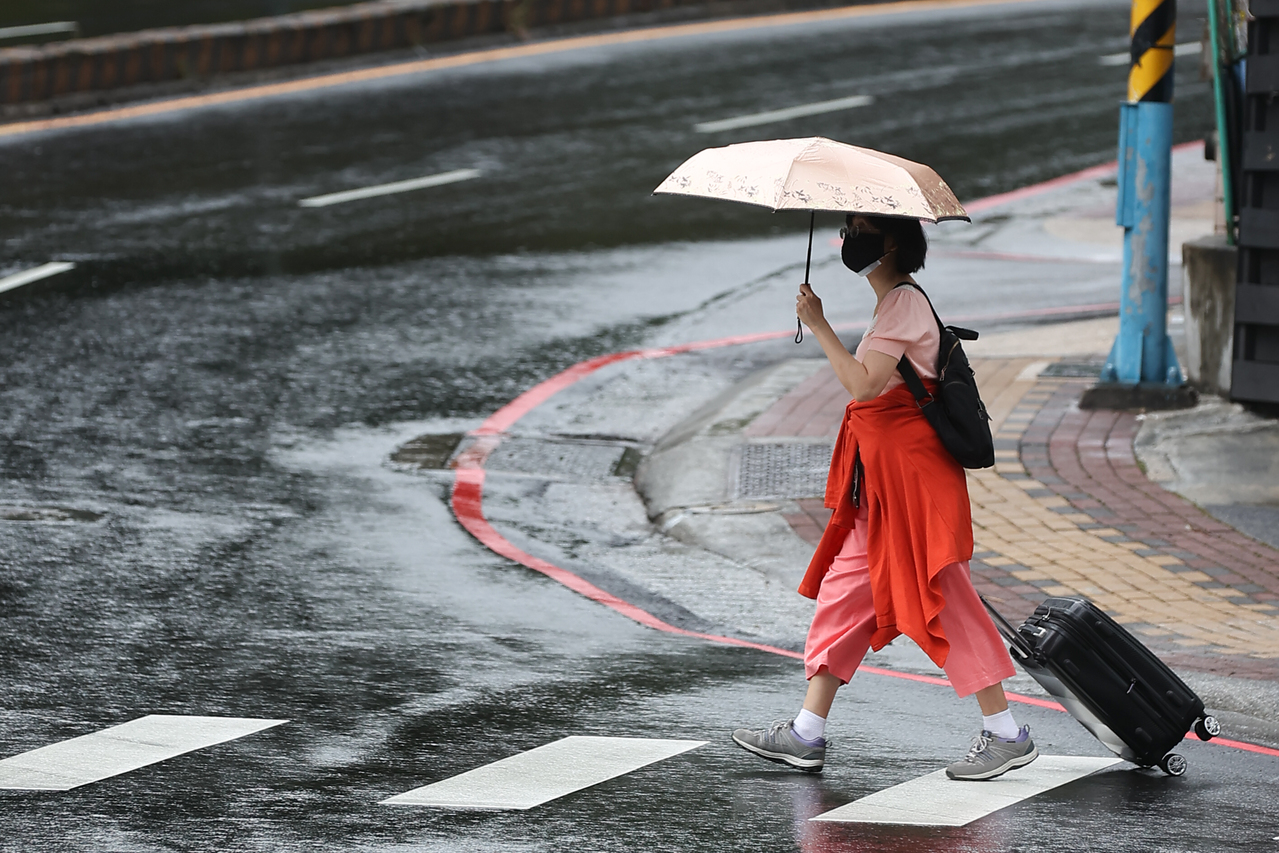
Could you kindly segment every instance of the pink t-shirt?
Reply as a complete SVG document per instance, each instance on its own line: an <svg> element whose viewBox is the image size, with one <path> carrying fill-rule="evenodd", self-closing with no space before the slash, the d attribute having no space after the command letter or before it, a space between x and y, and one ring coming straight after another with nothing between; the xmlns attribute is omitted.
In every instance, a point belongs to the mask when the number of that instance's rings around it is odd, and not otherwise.
<svg viewBox="0 0 1279 853"><path fill-rule="evenodd" d="M886 295L856 350L855 355L860 362L870 350L885 353L896 360L905 354L921 379L937 379L936 365L940 343L940 334L927 298L917 288L906 286L896 288ZM905 383L898 371L893 370L884 392Z"/></svg>

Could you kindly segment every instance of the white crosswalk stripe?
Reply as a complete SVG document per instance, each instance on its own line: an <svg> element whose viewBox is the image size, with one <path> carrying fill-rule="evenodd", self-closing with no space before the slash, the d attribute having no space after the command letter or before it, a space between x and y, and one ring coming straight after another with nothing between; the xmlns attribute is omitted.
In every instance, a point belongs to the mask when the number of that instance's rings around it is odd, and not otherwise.
<svg viewBox="0 0 1279 853"><path fill-rule="evenodd" d="M382 804L476 810L526 810L704 745L706 741L571 736L384 800Z"/></svg>
<svg viewBox="0 0 1279 853"><path fill-rule="evenodd" d="M186 753L242 737L287 722L283 720L197 716L150 715L94 733L36 749L0 761L0 789L63 791L118 775Z"/></svg>
<svg viewBox="0 0 1279 853"><path fill-rule="evenodd" d="M0 293L8 291L73 269L76 265L71 262L51 262L0 279Z"/></svg>
<svg viewBox="0 0 1279 853"><path fill-rule="evenodd" d="M815 821L958 827L1034 796L1097 772L1121 762L1117 757L1104 758L1042 755L1031 764L986 782L961 782L948 779L942 770L869 795L811 819Z"/></svg>

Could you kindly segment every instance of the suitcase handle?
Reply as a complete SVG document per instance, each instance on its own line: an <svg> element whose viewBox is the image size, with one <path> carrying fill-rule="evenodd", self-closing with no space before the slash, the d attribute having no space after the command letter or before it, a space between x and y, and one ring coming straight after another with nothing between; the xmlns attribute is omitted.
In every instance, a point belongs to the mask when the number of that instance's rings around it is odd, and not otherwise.
<svg viewBox="0 0 1279 853"><path fill-rule="evenodd" d="M1034 659L1034 648L1008 620L994 608L986 598L979 593L980 600L992 618L998 631L1011 645L1014 651L1022 660Z"/></svg>

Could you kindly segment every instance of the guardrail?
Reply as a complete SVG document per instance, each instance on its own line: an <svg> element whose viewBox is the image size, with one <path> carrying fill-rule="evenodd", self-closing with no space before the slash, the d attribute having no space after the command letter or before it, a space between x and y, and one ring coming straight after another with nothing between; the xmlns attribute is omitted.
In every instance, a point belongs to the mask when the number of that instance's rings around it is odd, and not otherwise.
<svg viewBox="0 0 1279 853"><path fill-rule="evenodd" d="M706 0L377 0L356 5L234 23L147 30L133 33L60 42L33 47L0 48L0 106L32 104L74 95L297 65L469 37L510 33L523 36L530 28L686 7L711 6ZM774 0L769 6L845 5L848 0ZM751 4L747 1L717 3L722 9Z"/></svg>

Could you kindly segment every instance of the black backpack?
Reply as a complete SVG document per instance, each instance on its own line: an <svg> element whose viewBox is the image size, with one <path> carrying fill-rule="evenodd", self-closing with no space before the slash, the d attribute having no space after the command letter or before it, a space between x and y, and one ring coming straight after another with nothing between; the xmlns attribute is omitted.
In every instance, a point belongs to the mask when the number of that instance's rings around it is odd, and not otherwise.
<svg viewBox="0 0 1279 853"><path fill-rule="evenodd" d="M987 410L980 398L974 375L961 345L961 340L977 340L978 333L968 329L943 325L925 292L915 284L907 282L897 286L914 286L928 301L940 332L940 346L936 369L940 386L936 397L930 395L908 359L903 355L897 367L922 412L935 429L943 445L964 468L977 469L994 466L994 448Z"/></svg>

